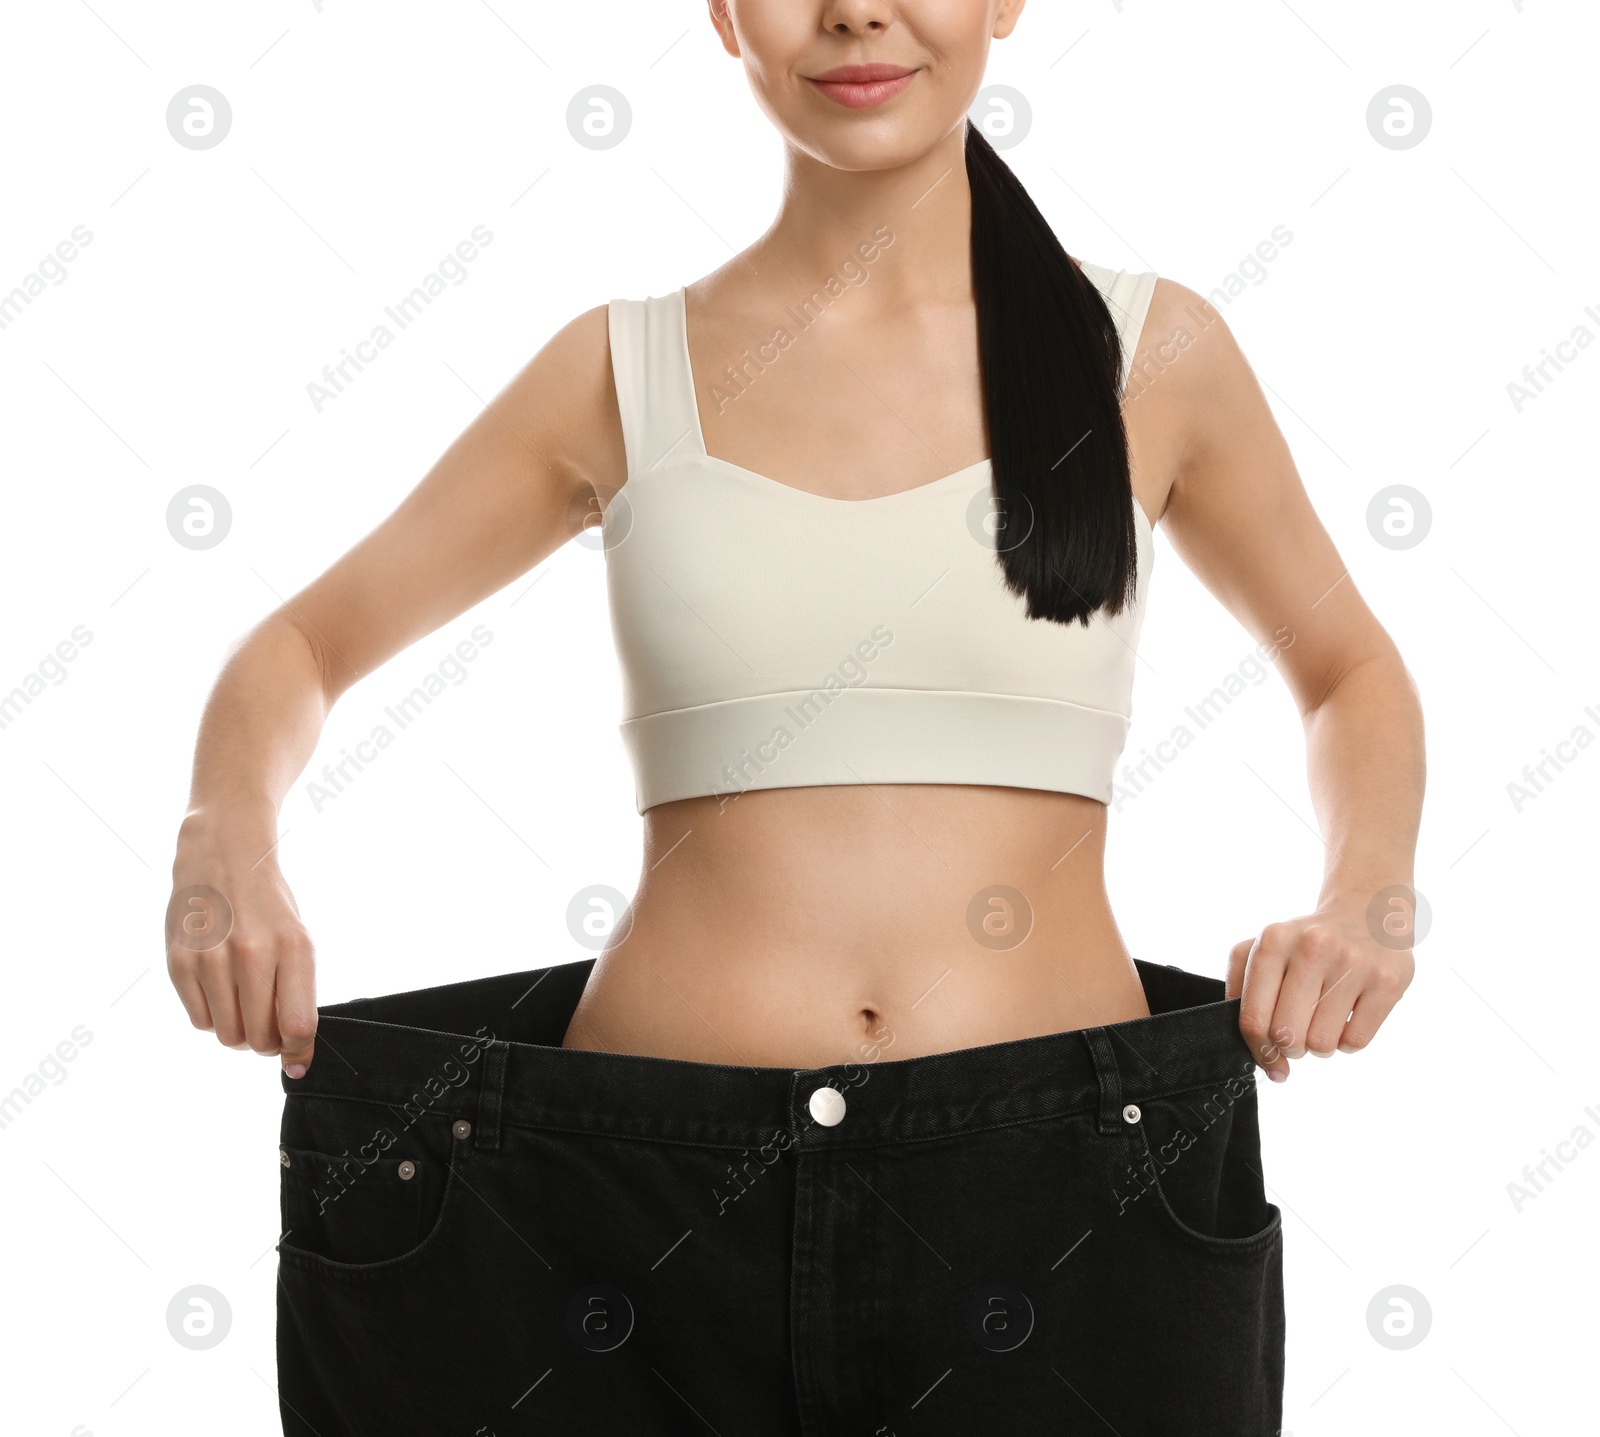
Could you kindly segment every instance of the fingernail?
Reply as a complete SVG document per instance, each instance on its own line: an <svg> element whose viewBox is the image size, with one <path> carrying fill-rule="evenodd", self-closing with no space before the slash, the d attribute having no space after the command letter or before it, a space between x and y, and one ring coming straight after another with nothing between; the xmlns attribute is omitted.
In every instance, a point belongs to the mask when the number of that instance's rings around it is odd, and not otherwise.
<svg viewBox="0 0 1600 1437"><path fill-rule="evenodd" d="M1271 1080L1276 1083L1280 1083L1286 1080L1288 1075L1285 1071L1270 1069L1267 1074Z"/></svg>
<svg viewBox="0 0 1600 1437"><path fill-rule="evenodd" d="M303 1078L307 1070L305 1064L296 1063L287 1065L284 1069L286 1076L291 1079L298 1079Z"/></svg>

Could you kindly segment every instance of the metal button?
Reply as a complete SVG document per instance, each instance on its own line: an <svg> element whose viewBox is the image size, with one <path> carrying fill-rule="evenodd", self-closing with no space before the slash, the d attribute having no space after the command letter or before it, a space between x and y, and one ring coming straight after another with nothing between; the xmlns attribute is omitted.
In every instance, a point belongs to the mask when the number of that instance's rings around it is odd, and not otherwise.
<svg viewBox="0 0 1600 1437"><path fill-rule="evenodd" d="M414 1176L416 1169L415 1163L410 1160L403 1160L399 1165L397 1172L399 1177L404 1180L408 1180Z"/></svg>
<svg viewBox="0 0 1600 1437"><path fill-rule="evenodd" d="M1130 1103L1123 1108L1122 1113L1125 1122L1132 1124L1139 1122L1141 1115L1141 1109L1136 1105Z"/></svg>
<svg viewBox="0 0 1600 1437"><path fill-rule="evenodd" d="M458 1139L466 1139L471 1135L472 1127L470 1122L464 1119L455 1121L452 1127L453 1135Z"/></svg>
<svg viewBox="0 0 1600 1437"><path fill-rule="evenodd" d="M846 1112L846 1101L841 1091L829 1086L817 1088L809 1097L808 1108L813 1118L819 1123L826 1126L834 1126L841 1122Z"/></svg>
<svg viewBox="0 0 1600 1437"><path fill-rule="evenodd" d="M280 1146L280 1161L283 1167L287 1167L291 1166L291 1160L288 1152L286 1148Z"/></svg>

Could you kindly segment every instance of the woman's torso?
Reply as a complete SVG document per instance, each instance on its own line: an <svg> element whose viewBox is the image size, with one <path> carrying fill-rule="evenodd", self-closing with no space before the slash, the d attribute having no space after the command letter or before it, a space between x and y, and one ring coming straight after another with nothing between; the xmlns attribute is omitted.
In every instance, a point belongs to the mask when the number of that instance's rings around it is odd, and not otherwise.
<svg viewBox="0 0 1600 1437"><path fill-rule="evenodd" d="M776 787L659 802L645 810L642 874L628 916L600 958L566 1037L565 1045L713 1062L802 1067L913 1056L1144 1016L1144 996L1110 908L1103 875L1107 806L1082 794L981 784L893 782ZM688 289L687 346L704 449L720 463L839 501L907 491L981 462L987 454L971 295L887 325L865 326L848 313L850 296L732 403L714 399L717 377L784 306L760 281L725 269ZM1168 435L1143 432L1137 405L1125 405L1134 493L1146 516L1160 516L1171 480ZM840 504L837 525L852 523L850 506Z"/></svg>

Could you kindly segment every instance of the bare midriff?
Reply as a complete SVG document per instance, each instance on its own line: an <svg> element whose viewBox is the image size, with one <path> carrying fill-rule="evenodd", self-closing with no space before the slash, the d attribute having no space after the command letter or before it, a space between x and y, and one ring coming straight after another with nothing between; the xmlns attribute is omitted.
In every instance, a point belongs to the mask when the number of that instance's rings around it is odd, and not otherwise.
<svg viewBox="0 0 1600 1437"><path fill-rule="evenodd" d="M1103 881L1106 806L1076 795L990 785L860 785L753 791L663 804L646 811L643 873L629 914L596 964L562 1045L714 1063L805 1068L906 1058L1133 1019L1148 1014L1142 985L1113 918Z"/></svg>

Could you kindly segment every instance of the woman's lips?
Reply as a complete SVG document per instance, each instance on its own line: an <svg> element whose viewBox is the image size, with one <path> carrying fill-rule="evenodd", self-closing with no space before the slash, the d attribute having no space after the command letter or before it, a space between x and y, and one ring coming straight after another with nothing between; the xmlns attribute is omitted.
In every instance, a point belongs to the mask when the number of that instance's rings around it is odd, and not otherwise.
<svg viewBox="0 0 1600 1437"><path fill-rule="evenodd" d="M892 66L856 66L828 72L825 77L807 77L809 83L822 94L849 108L870 108L884 103L901 93L912 83L917 72Z"/></svg>

